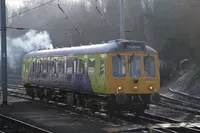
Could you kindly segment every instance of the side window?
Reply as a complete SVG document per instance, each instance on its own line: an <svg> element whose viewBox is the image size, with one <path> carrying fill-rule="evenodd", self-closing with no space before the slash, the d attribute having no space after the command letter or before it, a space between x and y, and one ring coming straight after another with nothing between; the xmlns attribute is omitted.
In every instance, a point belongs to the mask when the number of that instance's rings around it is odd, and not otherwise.
<svg viewBox="0 0 200 133"><path fill-rule="evenodd" d="M78 62L78 72L79 74L83 74L84 72L84 63L82 59L79 59Z"/></svg>
<svg viewBox="0 0 200 133"><path fill-rule="evenodd" d="M137 77L141 77L141 57L139 56L130 56L129 59L129 66L130 76Z"/></svg>
<svg viewBox="0 0 200 133"><path fill-rule="evenodd" d="M37 61L35 59L33 62L33 72L37 72Z"/></svg>
<svg viewBox="0 0 200 133"><path fill-rule="evenodd" d="M112 58L112 62L113 76L116 77L125 77L126 75L125 62L125 58L126 57L122 56L118 55L120 56L113 56Z"/></svg>
<svg viewBox="0 0 200 133"><path fill-rule="evenodd" d="M77 74L78 61L76 58L74 59L73 60L73 73L76 74Z"/></svg>
<svg viewBox="0 0 200 133"><path fill-rule="evenodd" d="M67 59L67 65L66 66L67 70L66 68L67 74L72 74L73 62L73 60L71 59Z"/></svg>
<svg viewBox="0 0 200 133"><path fill-rule="evenodd" d="M35 72L35 62L33 60L32 67L32 72Z"/></svg>
<svg viewBox="0 0 200 133"><path fill-rule="evenodd" d="M40 70L40 63L38 59L37 58L36 64L37 62L36 71L39 72Z"/></svg>
<svg viewBox="0 0 200 133"><path fill-rule="evenodd" d="M104 59L101 58L100 61L100 75L104 75L105 73L105 66Z"/></svg>
<svg viewBox="0 0 200 133"><path fill-rule="evenodd" d="M88 61L86 59L84 62L84 74L88 74Z"/></svg>
<svg viewBox="0 0 200 133"><path fill-rule="evenodd" d="M155 63L154 56L144 56L144 68L145 76L148 77L155 77Z"/></svg>
<svg viewBox="0 0 200 133"><path fill-rule="evenodd" d="M53 73L53 62L50 58L48 61L48 69L49 73Z"/></svg>
<svg viewBox="0 0 200 133"><path fill-rule="evenodd" d="M60 59L58 62L58 72L60 73L64 73L64 63L63 59Z"/></svg>
<svg viewBox="0 0 200 133"><path fill-rule="evenodd" d="M46 63L46 67L48 73L49 71L49 60L47 58Z"/></svg>
<svg viewBox="0 0 200 133"><path fill-rule="evenodd" d="M94 74L95 70L95 58L89 58L88 61L88 71L89 75L90 73Z"/></svg>
<svg viewBox="0 0 200 133"><path fill-rule="evenodd" d="M65 57L64 62L64 72L66 75L67 71L67 59Z"/></svg>
<svg viewBox="0 0 200 133"><path fill-rule="evenodd" d="M44 62L42 63L43 65L43 70L41 71L46 72L47 72L47 60L46 59L42 61Z"/></svg>
<svg viewBox="0 0 200 133"><path fill-rule="evenodd" d="M55 58L53 61L53 73L56 73L57 71L57 60Z"/></svg>
<svg viewBox="0 0 200 133"><path fill-rule="evenodd" d="M38 60L38 72L41 73L42 71L42 61L40 60Z"/></svg>

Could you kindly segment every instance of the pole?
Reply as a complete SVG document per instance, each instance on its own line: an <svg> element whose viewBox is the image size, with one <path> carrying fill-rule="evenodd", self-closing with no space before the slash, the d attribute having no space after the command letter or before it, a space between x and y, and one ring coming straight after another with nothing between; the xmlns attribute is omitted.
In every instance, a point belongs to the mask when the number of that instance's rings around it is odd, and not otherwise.
<svg viewBox="0 0 200 133"><path fill-rule="evenodd" d="M1 80L2 86L1 101L3 105L6 105L7 103L7 56L6 39L6 5L5 0L0 0L1 1L0 4L0 9L1 7L0 11L1 17L0 16L1 20Z"/></svg>
<svg viewBox="0 0 200 133"><path fill-rule="evenodd" d="M125 15L124 4L124 0L119 0L120 12L120 39L125 39Z"/></svg>

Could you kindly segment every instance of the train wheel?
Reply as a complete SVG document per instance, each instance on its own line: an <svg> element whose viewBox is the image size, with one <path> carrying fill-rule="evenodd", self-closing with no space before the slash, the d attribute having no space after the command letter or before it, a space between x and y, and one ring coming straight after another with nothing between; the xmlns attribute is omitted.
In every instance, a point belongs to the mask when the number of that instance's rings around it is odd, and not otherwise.
<svg viewBox="0 0 200 133"><path fill-rule="evenodd" d="M67 93L67 104L71 106L73 106L75 103L75 98L74 100L75 97L73 93Z"/></svg>
<svg viewBox="0 0 200 133"><path fill-rule="evenodd" d="M98 105L97 104L94 100L90 102L90 109L92 113L94 113L98 111Z"/></svg>
<svg viewBox="0 0 200 133"><path fill-rule="evenodd" d="M116 99L114 95L110 95L112 96L108 97L107 105L108 113L107 114L109 118L112 118L114 115L114 113L116 102L115 103Z"/></svg>
<svg viewBox="0 0 200 133"><path fill-rule="evenodd" d="M75 94L75 105L79 107L81 106L81 98L79 94Z"/></svg>
<svg viewBox="0 0 200 133"><path fill-rule="evenodd" d="M33 90L32 88L32 93L31 97L34 101L34 97L35 99L38 95L37 89L35 87Z"/></svg>
<svg viewBox="0 0 200 133"><path fill-rule="evenodd" d="M138 111L136 112L135 113L136 118L137 117L142 116L144 115L144 111Z"/></svg>
<svg viewBox="0 0 200 133"><path fill-rule="evenodd" d="M142 108L138 110L135 112L135 115L136 117L143 116L145 111L145 108Z"/></svg>
<svg viewBox="0 0 200 133"><path fill-rule="evenodd" d="M108 119L112 119L114 115L114 111L110 109L109 111L108 109L107 117L108 115Z"/></svg>
<svg viewBox="0 0 200 133"><path fill-rule="evenodd" d="M44 101L44 90L42 91L38 90L38 96L41 101Z"/></svg>
<svg viewBox="0 0 200 133"><path fill-rule="evenodd" d="M33 100L34 98L34 93L32 88L31 87L27 87L25 88L26 92L26 95L30 96Z"/></svg>
<svg viewBox="0 0 200 133"><path fill-rule="evenodd" d="M117 117L118 117L122 116L123 112L121 111L116 111L115 113Z"/></svg>

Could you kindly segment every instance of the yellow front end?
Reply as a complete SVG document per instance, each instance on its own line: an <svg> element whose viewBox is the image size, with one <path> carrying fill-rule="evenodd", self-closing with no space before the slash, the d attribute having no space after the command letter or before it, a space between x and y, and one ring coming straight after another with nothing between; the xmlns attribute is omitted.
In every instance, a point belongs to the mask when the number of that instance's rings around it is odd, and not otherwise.
<svg viewBox="0 0 200 133"><path fill-rule="evenodd" d="M159 93L160 89L160 84L158 54L156 53L149 53L140 52L136 53L116 53L108 54L107 59L106 78L107 76L107 93L110 94L114 94L116 95L120 93L121 94L132 95L139 94L144 95L148 94L150 95L154 93Z"/></svg>

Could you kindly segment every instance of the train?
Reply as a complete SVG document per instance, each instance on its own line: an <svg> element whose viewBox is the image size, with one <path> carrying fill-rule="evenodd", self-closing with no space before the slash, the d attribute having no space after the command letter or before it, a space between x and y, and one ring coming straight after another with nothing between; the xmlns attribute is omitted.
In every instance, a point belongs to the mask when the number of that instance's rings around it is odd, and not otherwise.
<svg viewBox="0 0 200 133"><path fill-rule="evenodd" d="M146 109L149 109L149 104L158 104L160 101L160 82L159 67L158 52L154 49L148 46L146 42L131 40L115 39L102 44L96 44L70 47L54 49L34 51L27 54L23 57L22 74L22 81L23 85L26 89L26 93L33 98L37 97L41 99L58 99L72 106L78 106L88 108L95 112L99 110L106 110L111 114L114 112L131 112L137 115L142 115Z"/></svg>

